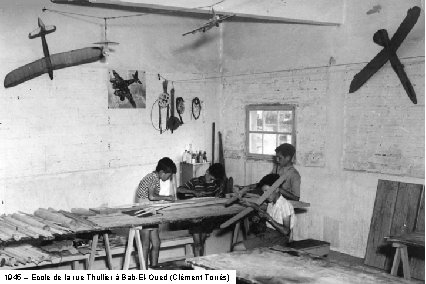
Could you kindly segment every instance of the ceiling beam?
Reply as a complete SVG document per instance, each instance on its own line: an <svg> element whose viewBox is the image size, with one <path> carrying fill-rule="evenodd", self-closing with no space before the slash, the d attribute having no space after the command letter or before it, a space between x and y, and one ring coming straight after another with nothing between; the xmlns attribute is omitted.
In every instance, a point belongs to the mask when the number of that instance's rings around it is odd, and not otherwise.
<svg viewBox="0 0 426 284"><path fill-rule="evenodd" d="M216 0L205 1L193 0L182 1L176 0L77 0L51 0L51 2L59 4L89 5L93 7L124 8L142 8L154 10L200 14L210 14L211 10L210 6L213 5L216 12L226 15L229 14L234 14L238 17L260 20L276 21L286 23L292 23L318 25L326 25L337 26L343 23L344 5L344 0L266 0L262 1L242 0L231 0L220 2Z"/></svg>

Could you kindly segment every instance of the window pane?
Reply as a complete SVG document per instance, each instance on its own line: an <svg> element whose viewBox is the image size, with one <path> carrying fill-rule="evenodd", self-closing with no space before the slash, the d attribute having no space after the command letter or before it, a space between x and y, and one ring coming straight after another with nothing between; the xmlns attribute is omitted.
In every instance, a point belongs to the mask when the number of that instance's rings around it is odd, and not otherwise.
<svg viewBox="0 0 426 284"><path fill-rule="evenodd" d="M249 136L249 152L253 154L262 154L262 134L256 134L250 133Z"/></svg>
<svg viewBox="0 0 426 284"><path fill-rule="evenodd" d="M275 131L275 133L278 129L278 112L276 111L264 111L264 131Z"/></svg>
<svg viewBox="0 0 426 284"><path fill-rule="evenodd" d="M288 143L291 144L292 142L291 135L287 135L282 134L278 135L278 145L280 145L284 143Z"/></svg>
<svg viewBox="0 0 426 284"><path fill-rule="evenodd" d="M278 132L290 132L291 134L292 130L292 124L279 124Z"/></svg>
<svg viewBox="0 0 426 284"><path fill-rule="evenodd" d="M286 110L288 111L279 111L278 117L279 115L279 121L282 122L286 123L290 123L293 117L292 111L290 110Z"/></svg>
<svg viewBox="0 0 426 284"><path fill-rule="evenodd" d="M249 130L252 131L262 131L263 127L263 118L262 111L249 111Z"/></svg>
<svg viewBox="0 0 426 284"><path fill-rule="evenodd" d="M277 146L277 135L275 134L264 134L263 137L263 154L269 155L273 155L275 154L275 150Z"/></svg>

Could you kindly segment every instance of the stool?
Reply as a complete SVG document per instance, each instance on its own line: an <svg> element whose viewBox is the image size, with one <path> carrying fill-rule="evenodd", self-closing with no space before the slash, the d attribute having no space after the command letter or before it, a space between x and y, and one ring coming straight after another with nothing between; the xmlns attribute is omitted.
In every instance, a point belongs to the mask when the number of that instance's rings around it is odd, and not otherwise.
<svg viewBox="0 0 426 284"><path fill-rule="evenodd" d="M407 246L404 244L394 242L393 244L392 242L392 246L396 248L396 250L391 271L391 275L396 276L398 271L399 265L402 259L403 270L403 274L405 279L410 280L411 278L408 256Z"/></svg>

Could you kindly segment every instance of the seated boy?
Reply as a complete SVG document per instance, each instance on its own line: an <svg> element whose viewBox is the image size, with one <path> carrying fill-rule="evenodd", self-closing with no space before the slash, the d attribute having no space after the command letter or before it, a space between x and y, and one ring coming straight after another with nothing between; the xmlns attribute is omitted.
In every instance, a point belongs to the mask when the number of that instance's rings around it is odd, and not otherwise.
<svg viewBox="0 0 426 284"><path fill-rule="evenodd" d="M284 143L279 146L275 149L276 155L275 160L275 164L271 173L275 174L279 174L281 176L286 176L285 180L280 186L280 191L283 197L289 200L294 200L298 201L300 198L300 191L301 177L298 171L293 167L293 161L296 150L294 146L288 143Z"/></svg>
<svg viewBox="0 0 426 284"><path fill-rule="evenodd" d="M223 167L220 163L215 163L209 167L204 176L197 177L192 179L185 184L177 189L177 195L179 199L182 199L194 197L224 197L224 186L225 171ZM207 237L213 230L216 226L215 222L203 222L190 227L189 232L193 235L194 245L194 256L200 256L204 255L205 242Z"/></svg>
<svg viewBox="0 0 426 284"><path fill-rule="evenodd" d="M286 200L280 193L279 187L269 196L261 206L244 200L240 200L240 203L253 208L257 211L251 216L252 220L257 220L257 222L251 224L250 230L252 234L248 236L247 240L236 244L233 249L238 250L252 249L260 247L270 247L276 245L286 246L291 237L291 233L295 223L295 218L294 209L291 203ZM279 174L269 174L262 178L258 185L263 191L267 191L274 182L279 178ZM259 218L267 220L266 226L262 226L262 222L259 222ZM264 210L266 206L266 213Z"/></svg>

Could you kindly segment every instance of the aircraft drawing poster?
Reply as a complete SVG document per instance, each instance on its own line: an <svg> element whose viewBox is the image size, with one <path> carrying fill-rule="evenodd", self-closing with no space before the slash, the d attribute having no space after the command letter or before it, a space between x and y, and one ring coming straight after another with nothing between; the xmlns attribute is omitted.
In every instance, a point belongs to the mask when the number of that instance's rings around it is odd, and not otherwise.
<svg viewBox="0 0 426 284"><path fill-rule="evenodd" d="M108 72L108 108L146 108L146 76L145 71L135 70L126 70L110 69Z"/></svg>

